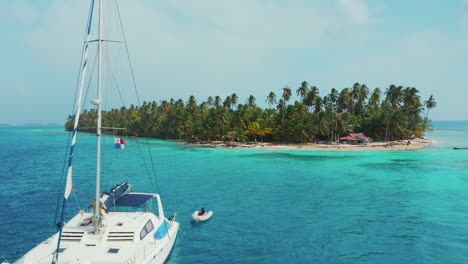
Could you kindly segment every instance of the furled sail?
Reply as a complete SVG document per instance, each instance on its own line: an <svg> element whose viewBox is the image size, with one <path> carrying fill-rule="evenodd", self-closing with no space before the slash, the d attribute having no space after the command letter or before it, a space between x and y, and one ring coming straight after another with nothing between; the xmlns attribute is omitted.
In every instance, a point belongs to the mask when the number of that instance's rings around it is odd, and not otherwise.
<svg viewBox="0 0 468 264"><path fill-rule="evenodd" d="M87 68L88 56L88 49L90 37L94 5L94 0L92 0L91 5L87 26L86 34L86 38L83 56L83 61L79 92L78 91L77 107L75 115L74 126L73 131L70 151L69 156L69 162L68 166L67 175L66 185L64 193L64 197L62 205L61 222L55 258L55 261L58 261L58 257L59 255L61 238L64 224L64 218L66 210L67 201L71 193L73 187L72 180L72 173L73 157L75 153L75 147L79 121L82 103L82 99L83 91Z"/></svg>

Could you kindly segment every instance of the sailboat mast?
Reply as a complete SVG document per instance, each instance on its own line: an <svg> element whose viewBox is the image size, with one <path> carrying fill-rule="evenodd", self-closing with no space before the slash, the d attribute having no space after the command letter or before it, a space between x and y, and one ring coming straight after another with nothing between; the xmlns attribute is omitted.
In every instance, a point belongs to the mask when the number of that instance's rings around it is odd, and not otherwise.
<svg viewBox="0 0 468 264"><path fill-rule="evenodd" d="M99 0L99 26L98 49L98 88L97 111L97 146L96 183L96 194L94 216L94 229L95 233L99 233L100 228L101 224L100 213L100 185L101 163L101 137L102 117L101 115L102 107L102 61L103 47L102 43L103 39L103 0Z"/></svg>

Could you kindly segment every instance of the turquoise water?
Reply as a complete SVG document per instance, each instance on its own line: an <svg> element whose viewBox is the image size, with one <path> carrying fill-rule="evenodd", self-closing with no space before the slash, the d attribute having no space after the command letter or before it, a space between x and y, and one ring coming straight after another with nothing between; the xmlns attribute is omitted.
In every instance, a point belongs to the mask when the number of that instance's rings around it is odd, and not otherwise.
<svg viewBox="0 0 468 264"><path fill-rule="evenodd" d="M167 215L177 212L181 230L168 263L358 263L468 263L468 150L452 150L454 146L468 147L468 122L435 122L434 131L427 135L435 141L431 147L416 151L390 152L324 152L247 150L202 148L170 141L152 140L150 144L157 174L158 183ZM0 133L2 144L0 151L0 199L3 203L0 218L0 255L12 261L52 234L58 187L60 182L68 134L58 128L2 127ZM111 138L105 138L103 188L107 189L122 180L129 180L134 186L134 191L149 192L153 191L135 141L128 138L126 150L121 151L112 149ZM80 207L72 196L69 217L89 204L83 196L93 199L95 140L93 135L80 134L74 166L74 185L82 194L77 197ZM198 224L190 223L190 214L202 206L215 212L210 222Z"/></svg>

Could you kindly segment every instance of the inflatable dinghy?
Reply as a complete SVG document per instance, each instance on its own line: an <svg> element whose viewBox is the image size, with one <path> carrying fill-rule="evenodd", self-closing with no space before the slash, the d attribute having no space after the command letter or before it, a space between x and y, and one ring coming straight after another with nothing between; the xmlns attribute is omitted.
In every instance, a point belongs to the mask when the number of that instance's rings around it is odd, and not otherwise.
<svg viewBox="0 0 468 264"><path fill-rule="evenodd" d="M195 211L192 215L192 220L198 222L205 221L211 218L213 214L213 212L211 211L207 212L202 215L199 215L199 211Z"/></svg>

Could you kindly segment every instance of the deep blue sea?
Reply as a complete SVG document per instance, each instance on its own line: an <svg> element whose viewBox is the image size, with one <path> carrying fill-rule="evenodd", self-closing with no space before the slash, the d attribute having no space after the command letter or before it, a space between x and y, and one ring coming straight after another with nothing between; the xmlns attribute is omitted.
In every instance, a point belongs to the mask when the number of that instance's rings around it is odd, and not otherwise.
<svg viewBox="0 0 468 264"><path fill-rule="evenodd" d="M176 212L182 226L168 263L410 263L468 263L468 150L453 150L453 146L468 147L468 121L463 121L434 122L434 130L426 135L434 141L431 146L418 151L382 152L285 151L273 151L205 148L172 141L152 140L139 146L135 139L127 138L126 150L113 149L112 137L105 137L103 148L103 190L108 189L120 181L127 180L134 185L134 191L152 192L153 188L145 170L152 170L151 164L140 161L142 154L149 162L148 145L153 159L166 216ZM54 219L67 142L69 134L59 127L0 127L0 199L2 206L0 217L0 255L12 262L55 232ZM79 210L88 208L89 204L84 197L92 200L94 193L95 136L90 134L79 134L74 163L74 186L81 193L70 197L69 218ZM201 224L191 224L190 214L202 206L215 212L211 220Z"/></svg>

